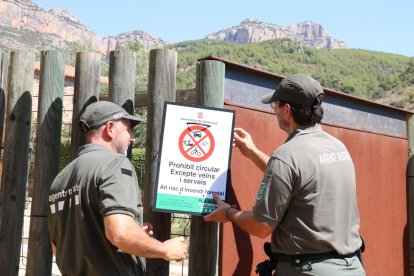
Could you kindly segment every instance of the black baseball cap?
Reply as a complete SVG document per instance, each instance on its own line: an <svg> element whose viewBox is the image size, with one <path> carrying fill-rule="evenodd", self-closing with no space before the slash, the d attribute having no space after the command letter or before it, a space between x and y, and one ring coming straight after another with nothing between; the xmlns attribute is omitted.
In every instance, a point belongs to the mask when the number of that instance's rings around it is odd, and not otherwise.
<svg viewBox="0 0 414 276"><path fill-rule="evenodd" d="M296 74L291 76L290 76L281 81L275 92L266 95L261 98L262 103L267 104L274 102L277 100L283 101L301 106L311 106L319 95L324 94L323 89L319 82L307 75L303 74Z"/></svg>
<svg viewBox="0 0 414 276"><path fill-rule="evenodd" d="M91 104L87 106L79 121L79 124L83 132L86 132L90 129L95 129L101 127L109 121L117 121L123 119L129 119L131 124L131 129L139 123L144 121L143 119L137 116L131 115L122 107L114 103L107 101L99 101Z"/></svg>

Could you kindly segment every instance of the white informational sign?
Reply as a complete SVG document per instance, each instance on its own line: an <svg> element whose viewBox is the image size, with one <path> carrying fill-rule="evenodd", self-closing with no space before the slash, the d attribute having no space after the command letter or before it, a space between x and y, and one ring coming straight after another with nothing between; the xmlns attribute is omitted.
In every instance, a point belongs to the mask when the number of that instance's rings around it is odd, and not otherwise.
<svg viewBox="0 0 414 276"><path fill-rule="evenodd" d="M160 155L153 211L184 213L199 215L207 214L216 209L216 203L212 197L213 193L219 195L221 199L225 201L231 154L235 111L222 109L193 106L171 103L165 103L164 107L163 130L160 147Z"/></svg>

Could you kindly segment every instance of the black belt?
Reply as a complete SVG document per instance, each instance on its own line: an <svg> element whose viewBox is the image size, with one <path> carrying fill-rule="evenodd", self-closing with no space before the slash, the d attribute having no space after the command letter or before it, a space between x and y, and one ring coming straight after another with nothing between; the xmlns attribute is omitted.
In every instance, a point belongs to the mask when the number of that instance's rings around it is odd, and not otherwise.
<svg viewBox="0 0 414 276"><path fill-rule="evenodd" d="M340 255L335 251L331 251L329 252L310 254L301 254L291 255L280 253L274 253L274 256L277 262L289 262L294 265L299 265L304 261L313 261L327 259L339 259L348 258L356 256L356 252L344 255Z"/></svg>

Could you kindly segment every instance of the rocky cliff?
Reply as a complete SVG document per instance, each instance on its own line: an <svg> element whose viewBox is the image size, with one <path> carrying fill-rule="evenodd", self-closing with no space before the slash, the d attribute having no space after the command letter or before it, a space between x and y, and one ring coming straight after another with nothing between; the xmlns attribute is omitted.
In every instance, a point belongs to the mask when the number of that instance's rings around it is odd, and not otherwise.
<svg viewBox="0 0 414 276"><path fill-rule="evenodd" d="M65 10L59 9L44 10L29 0L4 0L0 2L0 44L8 48L35 52L46 49L65 49L69 46L70 42L77 41L91 41L93 46L101 52L105 54L115 49L124 41L133 39L142 43L147 50L162 47L168 43L143 31L136 31L105 38L101 37L92 30L83 24L75 17Z"/></svg>
<svg viewBox="0 0 414 276"><path fill-rule="evenodd" d="M210 34L206 37L207 39L224 40L241 44L280 38L289 38L303 43L308 46L316 48L347 48L346 43L343 41L337 40L328 35L322 25L316 24L311 21L305 21L301 23L289 26L280 26L259 21L258 20L249 18L241 22L241 24L233 27Z"/></svg>
<svg viewBox="0 0 414 276"><path fill-rule="evenodd" d="M154 36L142 30L134 30L136 31L122 33L117 35L104 38L104 43L107 47L107 52L117 48L120 45L125 42L130 41L139 41L143 45L145 49L149 50L157 48L161 48L171 43Z"/></svg>
<svg viewBox="0 0 414 276"><path fill-rule="evenodd" d="M126 41L137 41L143 44L146 50L161 48L170 43L141 30L124 33L109 37L101 37L71 14L67 10L58 9L44 10L29 0L1 0L0 5L0 47L35 52L47 49L67 49L72 41L90 42L93 47L105 55L116 49ZM321 25L308 21L286 27L266 23L253 19L246 19L239 25L208 35L208 39L226 40L236 43L245 43L261 41L278 38L290 38L302 42L306 45L317 48L346 48L345 42L334 39L328 35Z"/></svg>

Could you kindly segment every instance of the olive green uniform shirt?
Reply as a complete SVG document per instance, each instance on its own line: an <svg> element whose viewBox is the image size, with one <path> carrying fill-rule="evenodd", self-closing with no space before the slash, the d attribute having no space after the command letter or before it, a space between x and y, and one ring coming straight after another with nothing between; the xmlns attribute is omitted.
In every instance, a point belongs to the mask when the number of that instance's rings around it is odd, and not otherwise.
<svg viewBox="0 0 414 276"><path fill-rule="evenodd" d="M321 253L335 250L340 254L347 254L355 252L361 245L359 233L359 217L357 208L355 170L351 157L342 142L325 132L324 132L318 124L309 127L299 128L290 135L285 143L274 152L269 161L267 167L253 211L253 216L255 220L275 228L272 234L272 252L288 254Z"/></svg>
<svg viewBox="0 0 414 276"><path fill-rule="evenodd" d="M60 172L53 182L49 195L48 225L52 242L57 246L56 262L63 275L144 275L145 265L144 260L123 252L112 245L105 235L103 217L110 214L125 214L134 217L138 223L142 226L142 206L140 192L135 171L131 163L125 156L116 153L98 144L86 144L79 149L78 157Z"/></svg>

